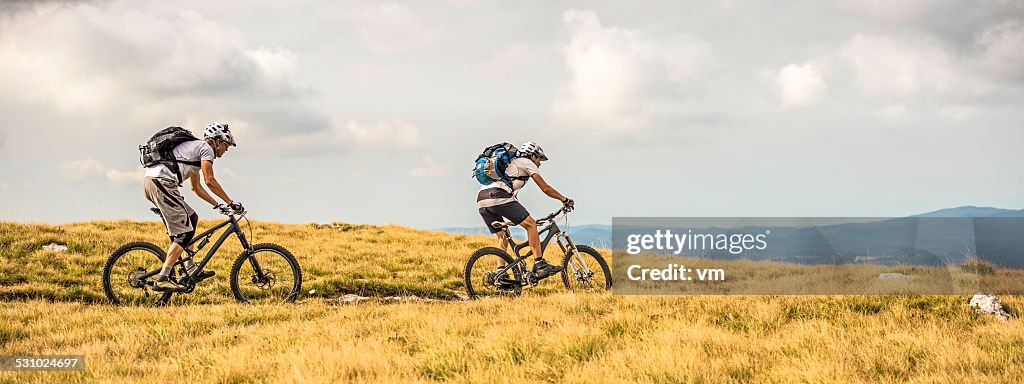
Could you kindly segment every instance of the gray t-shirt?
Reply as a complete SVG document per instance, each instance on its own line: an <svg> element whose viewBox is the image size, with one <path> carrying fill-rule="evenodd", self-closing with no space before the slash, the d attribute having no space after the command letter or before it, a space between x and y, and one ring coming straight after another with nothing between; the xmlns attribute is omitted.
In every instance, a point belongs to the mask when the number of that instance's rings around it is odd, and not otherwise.
<svg viewBox="0 0 1024 384"><path fill-rule="evenodd" d="M183 143L174 148L172 152L175 158L182 161L201 161L203 160L214 161L216 157L213 148L203 140L196 140ZM158 164L154 166L146 168L145 176L171 180L177 183L177 177L172 170L162 164ZM183 182L199 171L199 167L178 163Z"/></svg>
<svg viewBox="0 0 1024 384"><path fill-rule="evenodd" d="M490 207L507 203L516 200L517 192L527 184L528 180L512 180L512 186L511 190L503 181L496 181L481 187L478 193L477 202L478 208ZM520 157L512 160L506 168L506 175L513 177L531 177L535 174L539 174L539 168L531 159Z"/></svg>

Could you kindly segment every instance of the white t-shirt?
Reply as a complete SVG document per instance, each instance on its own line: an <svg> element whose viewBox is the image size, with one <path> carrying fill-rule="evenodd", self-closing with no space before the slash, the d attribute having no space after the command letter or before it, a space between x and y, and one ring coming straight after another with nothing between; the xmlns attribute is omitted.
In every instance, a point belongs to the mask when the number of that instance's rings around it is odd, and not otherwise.
<svg viewBox="0 0 1024 384"><path fill-rule="evenodd" d="M213 148L203 140L196 140L182 143L173 149L172 152L175 158L182 161L204 161L202 160L214 161L216 157ZM146 168L145 176L149 177L162 178L178 182L177 177L173 171L163 164L158 164L154 166ZM185 164L178 163L183 182L198 172L201 168Z"/></svg>
<svg viewBox="0 0 1024 384"><path fill-rule="evenodd" d="M478 194L477 204L479 208L494 206L507 203L516 200L517 192L526 185L529 179L523 180L519 180L513 179L511 189L501 180L496 181L481 187ZM506 168L506 175L510 177L531 177L535 174L539 174L539 167L529 158L520 157L512 160ZM506 193L497 193L503 197L492 197L495 193L495 189L500 189Z"/></svg>

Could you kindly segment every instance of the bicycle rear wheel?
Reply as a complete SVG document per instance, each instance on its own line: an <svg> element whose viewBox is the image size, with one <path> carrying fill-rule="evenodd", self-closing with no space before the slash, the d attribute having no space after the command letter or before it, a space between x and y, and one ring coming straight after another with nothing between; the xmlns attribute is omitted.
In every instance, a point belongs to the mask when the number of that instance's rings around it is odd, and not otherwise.
<svg viewBox="0 0 1024 384"><path fill-rule="evenodd" d="M464 272L464 282L468 297L472 299L490 296L516 296L521 294L522 287L519 282L523 279L521 268L513 267L501 275L497 274L498 269L515 261L504 251L494 247L486 247L478 250L468 258Z"/></svg>
<svg viewBox="0 0 1024 384"><path fill-rule="evenodd" d="M568 290L580 292L595 291L604 291L610 289L612 285L611 273L605 260L595 249L584 245L576 245L576 252L570 251L563 257L562 264L563 269L561 274L563 283Z"/></svg>
<svg viewBox="0 0 1024 384"><path fill-rule="evenodd" d="M102 282L107 299L114 305L134 306L153 305L159 306L168 302L173 292L157 292L152 290L152 283L155 277L143 277L161 268L166 257L164 250L153 244L146 242L133 242L124 245L115 250L108 258L103 269Z"/></svg>
<svg viewBox="0 0 1024 384"><path fill-rule="evenodd" d="M235 261L230 272L230 284L232 292L238 302L269 303L292 302L298 297L301 289L302 277L300 267L292 254L285 248L275 244L266 243L253 245L251 255L243 251Z"/></svg>

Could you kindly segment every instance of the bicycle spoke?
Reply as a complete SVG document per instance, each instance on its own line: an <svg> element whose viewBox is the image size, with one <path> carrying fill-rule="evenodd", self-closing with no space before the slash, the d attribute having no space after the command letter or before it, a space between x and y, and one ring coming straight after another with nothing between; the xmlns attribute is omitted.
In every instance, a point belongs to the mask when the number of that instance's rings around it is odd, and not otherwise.
<svg viewBox="0 0 1024 384"><path fill-rule="evenodd" d="M243 254L237 259L231 271L232 288L237 300L257 303L273 303L294 301L298 296L301 283L301 274L297 264L286 250L277 246L258 245L254 247L252 254L247 256Z"/></svg>
<svg viewBox="0 0 1024 384"><path fill-rule="evenodd" d="M565 269L563 276L563 282L567 289L578 291L602 291L610 288L611 284L610 272L603 258L597 251L585 246L578 246L574 250L567 253L563 260L563 265Z"/></svg>
<svg viewBox="0 0 1024 384"><path fill-rule="evenodd" d="M111 303L128 306L135 306L152 305L160 300L168 300L170 295L152 290L153 274L162 267L161 255L162 251L154 245L146 243L130 243L118 249L110 257L105 265L103 280L105 292Z"/></svg>
<svg viewBox="0 0 1024 384"><path fill-rule="evenodd" d="M507 264L511 259L501 251L496 248L485 248L478 251L468 260L464 274L465 284L469 295L474 298L492 296L503 296L518 295L521 290L520 280L522 275L521 266L514 266L506 268Z"/></svg>

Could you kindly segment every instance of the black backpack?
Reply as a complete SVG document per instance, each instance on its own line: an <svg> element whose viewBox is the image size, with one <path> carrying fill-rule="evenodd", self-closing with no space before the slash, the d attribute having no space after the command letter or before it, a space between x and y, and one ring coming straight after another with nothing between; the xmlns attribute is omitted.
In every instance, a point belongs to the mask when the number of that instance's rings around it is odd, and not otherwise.
<svg viewBox="0 0 1024 384"><path fill-rule="evenodd" d="M191 141L199 140L189 131L180 127L176 127L172 126L159 131L150 138L145 145L139 145L140 157L140 161L144 167L151 167L159 164L163 164L173 171L177 177L179 184L183 181L178 163L199 167L201 161L184 161L176 159L172 152L174 148L183 143Z"/></svg>

